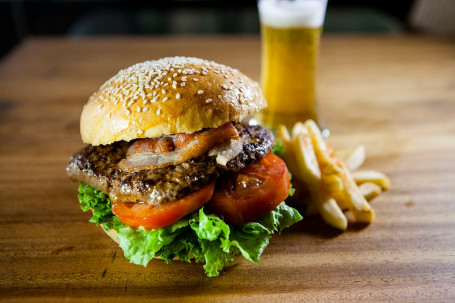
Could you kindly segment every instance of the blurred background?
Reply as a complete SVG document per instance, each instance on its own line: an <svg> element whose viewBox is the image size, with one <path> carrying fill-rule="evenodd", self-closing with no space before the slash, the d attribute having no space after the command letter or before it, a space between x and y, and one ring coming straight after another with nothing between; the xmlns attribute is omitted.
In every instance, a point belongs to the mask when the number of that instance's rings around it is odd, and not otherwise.
<svg viewBox="0 0 455 303"><path fill-rule="evenodd" d="M259 34L259 19L255 0L230 1L212 0L162 0L148 1L126 0L45 0L39 1L17 0L2 0L0 4L0 23L1 33L0 58L2 58L23 40L31 36L59 36L78 37L98 35L168 35L199 34ZM392 34L419 33L434 35L455 35L455 0L400 0L394 1L372 0L329 0L324 29L325 33L367 34L372 33Z"/></svg>

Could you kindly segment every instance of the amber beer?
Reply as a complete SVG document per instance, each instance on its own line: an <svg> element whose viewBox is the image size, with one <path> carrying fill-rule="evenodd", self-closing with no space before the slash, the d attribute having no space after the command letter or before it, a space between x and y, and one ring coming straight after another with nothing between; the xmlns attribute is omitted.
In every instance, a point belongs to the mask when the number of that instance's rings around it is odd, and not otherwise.
<svg viewBox="0 0 455 303"><path fill-rule="evenodd" d="M326 1L311 0L291 1L281 1L263 0L258 3L261 19L262 50L261 85L269 106L259 114L259 120L267 126L273 127L281 123L292 126L295 122L310 119L318 121L316 106L316 73L322 24L325 12ZM284 2L288 2L287 7L280 7ZM294 3L302 2L300 6ZM307 11L298 11L307 9ZM309 7L308 3L313 6Z"/></svg>

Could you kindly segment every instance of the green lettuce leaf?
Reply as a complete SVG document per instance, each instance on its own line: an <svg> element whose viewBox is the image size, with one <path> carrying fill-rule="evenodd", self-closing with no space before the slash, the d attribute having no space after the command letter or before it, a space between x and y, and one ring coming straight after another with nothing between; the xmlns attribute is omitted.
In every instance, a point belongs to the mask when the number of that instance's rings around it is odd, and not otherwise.
<svg viewBox="0 0 455 303"><path fill-rule="evenodd" d="M272 150L272 153L280 157L281 157L285 150L284 146L278 138L275 142L275 144Z"/></svg>
<svg viewBox="0 0 455 303"><path fill-rule="evenodd" d="M79 187L79 192L78 197L80 204L81 209L85 212L91 210L94 216L88 221L97 225L102 225L104 229L108 231L114 228L117 232L121 228L126 226L112 213L111 206L111 201L108 195L88 185L81 183Z"/></svg>
<svg viewBox="0 0 455 303"><path fill-rule="evenodd" d="M259 262L260 257L269 243L272 233L280 232L285 228L301 220L302 216L293 208L288 206L283 202L275 210L253 222L240 225L230 225L225 223L222 218L214 214L206 213L203 208L166 227L156 230L148 231L143 228L133 229L123 224L111 211L111 201L107 195L85 184L81 184L79 188L79 198L81 209L85 211L92 210L93 216L89 221L102 226L107 230L113 229L118 232L118 239L125 256L133 263L146 266L153 257L160 257L168 264L176 257L183 261L205 262L204 269L209 277L218 276L220 271L232 261L236 255L240 253L248 260L255 262Z"/></svg>

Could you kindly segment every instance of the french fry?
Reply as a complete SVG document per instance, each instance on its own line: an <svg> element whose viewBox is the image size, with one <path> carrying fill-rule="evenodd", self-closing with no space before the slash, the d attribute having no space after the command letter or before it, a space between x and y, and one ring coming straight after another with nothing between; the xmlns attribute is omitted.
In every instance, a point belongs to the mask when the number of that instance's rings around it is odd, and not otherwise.
<svg viewBox="0 0 455 303"><path fill-rule="evenodd" d="M344 162L347 167L350 171L354 171L356 170L364 163L366 155L365 152L365 147L362 145L359 146L353 149L345 149L337 151L336 153L339 159Z"/></svg>
<svg viewBox="0 0 455 303"><path fill-rule="evenodd" d="M342 161L338 161L338 165L342 170L342 177L344 185L343 198L349 209L352 213L357 221L367 223L373 222L375 216L374 211L369 204L360 191L352 176Z"/></svg>
<svg viewBox="0 0 455 303"><path fill-rule="evenodd" d="M332 196L336 201L342 211L348 211L349 209L348 204L346 202L344 198L344 193L342 192L336 192L338 193L334 193Z"/></svg>
<svg viewBox="0 0 455 303"><path fill-rule="evenodd" d="M360 210L352 209L351 211L355 218L357 222L366 223L370 224L371 223L374 221L375 215L374 211L370 206L369 209L363 209L359 211Z"/></svg>
<svg viewBox="0 0 455 303"><path fill-rule="evenodd" d="M359 189L362 194L365 198L368 201L379 195L382 191L381 187L378 185L374 183L368 182L366 182L359 185Z"/></svg>
<svg viewBox="0 0 455 303"><path fill-rule="evenodd" d="M378 185L382 188L380 189L386 190L390 188L390 181L388 177L384 174L380 172L372 170L360 170L362 171L357 171L352 173L352 175L354 179L357 184L361 184L367 182L373 183Z"/></svg>
<svg viewBox="0 0 455 303"><path fill-rule="evenodd" d="M347 227L347 219L338 205L335 200L328 195L323 193L322 191L316 191L311 193L312 198L318 210L325 222L334 227L341 230L345 231Z"/></svg>
<svg viewBox="0 0 455 303"><path fill-rule="evenodd" d="M298 169L300 172L301 180L305 182L310 188L319 188L321 181L321 173L309 133L304 131L297 136L293 141L294 148Z"/></svg>
<svg viewBox="0 0 455 303"><path fill-rule="evenodd" d="M307 120L304 124L310 134L311 138L318 161L321 167L322 174L337 174L342 173L340 169L332 158L331 155L332 151L328 148L316 123L312 120Z"/></svg>
<svg viewBox="0 0 455 303"><path fill-rule="evenodd" d="M307 132L306 129L305 125L301 122L296 122L292 129L292 139L294 139L299 135L303 133Z"/></svg>
<svg viewBox="0 0 455 303"><path fill-rule="evenodd" d="M285 125L281 124L278 127L277 135L280 140L281 140L283 144L284 142L285 141L290 143L292 140L288 131Z"/></svg>
<svg viewBox="0 0 455 303"><path fill-rule="evenodd" d="M295 149L291 138L287 129L284 125L279 125L277 132L277 139L280 141L284 148L284 152L281 155L285 161L292 175L297 178L302 180L302 176L300 171L299 171L295 154Z"/></svg>
<svg viewBox="0 0 455 303"><path fill-rule="evenodd" d="M344 187L343 182L340 176L336 174L333 174L329 175L322 175L322 183L323 188L325 188L329 194L334 194L343 190Z"/></svg>

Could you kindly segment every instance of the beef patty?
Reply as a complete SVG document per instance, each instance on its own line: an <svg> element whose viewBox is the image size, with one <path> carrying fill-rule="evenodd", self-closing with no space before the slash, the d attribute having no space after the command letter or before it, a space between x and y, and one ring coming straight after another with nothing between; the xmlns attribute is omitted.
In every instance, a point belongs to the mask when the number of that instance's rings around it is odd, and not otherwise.
<svg viewBox="0 0 455 303"><path fill-rule="evenodd" d="M89 145L82 149L72 156L66 170L68 175L74 180L90 185L109 195L112 201L121 202L143 202L157 206L180 198L193 191L200 189L209 182L225 174L236 172L245 167L261 159L273 149L274 139L270 131L258 126L252 126L237 124L236 127L243 142L243 150L225 166L217 165L216 156L203 155L180 164L155 169L126 172L119 168L118 164L126 155L127 149L133 143L121 141L108 145L93 146Z"/></svg>

